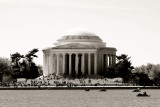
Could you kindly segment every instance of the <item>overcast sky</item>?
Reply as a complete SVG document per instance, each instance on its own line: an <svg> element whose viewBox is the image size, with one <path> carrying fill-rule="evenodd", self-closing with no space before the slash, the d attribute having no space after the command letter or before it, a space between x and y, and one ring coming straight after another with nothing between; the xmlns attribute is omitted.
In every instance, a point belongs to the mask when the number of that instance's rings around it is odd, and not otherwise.
<svg viewBox="0 0 160 107"><path fill-rule="evenodd" d="M160 63L160 24L160 0L0 0L0 57L5 57L10 58L10 54L17 52L25 54L33 48L37 48L41 51L37 53L38 57L35 61L39 64L43 64L43 56L42 49L48 47L53 46L57 39L68 30L79 27L89 29L100 37L103 41L107 43L107 46L117 48L117 55L126 54L131 57L131 59L133 66L137 66L144 65L148 63L156 64Z"/></svg>

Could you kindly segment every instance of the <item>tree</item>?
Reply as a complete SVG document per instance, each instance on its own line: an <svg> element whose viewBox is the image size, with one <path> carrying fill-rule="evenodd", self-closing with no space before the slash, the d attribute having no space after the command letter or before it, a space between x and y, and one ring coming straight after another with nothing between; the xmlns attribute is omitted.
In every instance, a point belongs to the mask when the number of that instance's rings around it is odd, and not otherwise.
<svg viewBox="0 0 160 107"><path fill-rule="evenodd" d="M33 58L38 57L36 54L39 50L37 49L33 49L30 51L25 55L21 55L20 53L16 52L16 53L11 55L12 65L13 70L14 74L14 77L17 78L28 78L32 79L38 77L39 75L38 66L35 66L37 65L33 62Z"/></svg>
<svg viewBox="0 0 160 107"><path fill-rule="evenodd" d="M134 73L138 76L139 80L142 80L138 82L140 83L141 86L141 83L145 83L145 85L154 85L152 84L156 85L160 85L160 65L158 64L156 65L148 63L147 65L143 65L135 68L134 71Z"/></svg>
<svg viewBox="0 0 160 107"><path fill-rule="evenodd" d="M37 78L39 76L38 67L34 64L36 63L31 63L30 67L29 76L30 77L27 77L32 79L33 78Z"/></svg>
<svg viewBox="0 0 160 107"><path fill-rule="evenodd" d="M11 57L11 64L12 66L13 76L15 76L15 78L16 78L21 75L20 69L21 69L20 61L23 57L24 59L24 56L17 52L15 53L10 55Z"/></svg>
<svg viewBox="0 0 160 107"><path fill-rule="evenodd" d="M150 73L150 78L156 83L154 84L159 86L160 84L160 64L156 64L158 65L154 65L151 70Z"/></svg>
<svg viewBox="0 0 160 107"><path fill-rule="evenodd" d="M5 58L0 58L0 80L1 82L4 75L8 75L12 74L11 69L11 63L9 59Z"/></svg>
<svg viewBox="0 0 160 107"><path fill-rule="evenodd" d="M134 67L131 65L131 63L130 58L132 58L127 56L129 55L121 54L120 56L116 56L117 60L116 69L117 72L117 76L123 78L125 83L127 81L128 81L130 75L131 77L132 73L133 72L131 72Z"/></svg>
<svg viewBox="0 0 160 107"><path fill-rule="evenodd" d="M104 73L105 77L109 78L113 78L116 77L116 73L117 75L116 70L116 66L114 65L110 66L106 69L105 75Z"/></svg>
<svg viewBox="0 0 160 107"><path fill-rule="evenodd" d="M36 57L38 57L36 54L39 50L35 48L36 49L32 49L32 50L28 52L29 53L25 55L26 58L29 63L30 65L32 61L33 63L33 58Z"/></svg>
<svg viewBox="0 0 160 107"><path fill-rule="evenodd" d="M147 74L143 72L138 72L133 74L134 76L134 81L137 85L148 86L152 86L153 85L153 81L149 78Z"/></svg>
<svg viewBox="0 0 160 107"><path fill-rule="evenodd" d="M39 76L42 76L43 74L43 69L42 65L37 65L38 70L39 74Z"/></svg>
<svg viewBox="0 0 160 107"><path fill-rule="evenodd" d="M27 66L28 64L27 69L29 71L27 75L27 78L35 78L39 76L38 68L34 62L33 63L33 58L38 57L36 54L39 50L35 48L33 49L26 54L25 57L27 61Z"/></svg>

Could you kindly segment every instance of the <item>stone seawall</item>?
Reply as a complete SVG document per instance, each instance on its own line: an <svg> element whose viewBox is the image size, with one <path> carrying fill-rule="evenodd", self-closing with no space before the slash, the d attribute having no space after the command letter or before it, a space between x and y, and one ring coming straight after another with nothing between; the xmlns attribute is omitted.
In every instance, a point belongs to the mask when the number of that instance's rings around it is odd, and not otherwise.
<svg viewBox="0 0 160 107"><path fill-rule="evenodd" d="M158 86L144 86L146 87L142 86L92 86L78 87L62 87L58 86L60 87L50 86L40 87L32 86L34 87L30 86L32 87L0 87L0 90L82 90L90 88L88 89L95 89L93 90L99 89L103 89L101 88L108 89L134 89L138 88L145 89L160 89L160 87Z"/></svg>

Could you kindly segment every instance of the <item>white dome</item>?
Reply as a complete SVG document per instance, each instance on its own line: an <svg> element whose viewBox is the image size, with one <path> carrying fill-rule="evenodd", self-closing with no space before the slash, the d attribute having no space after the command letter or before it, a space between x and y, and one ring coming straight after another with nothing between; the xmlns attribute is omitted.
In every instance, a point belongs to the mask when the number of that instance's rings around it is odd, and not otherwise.
<svg viewBox="0 0 160 107"><path fill-rule="evenodd" d="M97 35L86 29L82 28L76 28L74 29L68 30L67 32L63 34L63 36L57 41L64 42L71 42L75 41L80 42L102 42L102 41Z"/></svg>
<svg viewBox="0 0 160 107"><path fill-rule="evenodd" d="M86 36L97 36L97 35L87 29L81 28L73 28L75 29L71 29L64 33L63 36L78 36L76 35L81 36L79 35L83 36L81 35Z"/></svg>
<svg viewBox="0 0 160 107"><path fill-rule="evenodd" d="M102 42L101 38L92 32L86 29L82 28L77 28L69 30L67 32L63 34L61 38L57 40L59 42L53 44L57 46L66 44L71 43L78 43L87 45L95 47L105 47L106 45L106 43Z"/></svg>

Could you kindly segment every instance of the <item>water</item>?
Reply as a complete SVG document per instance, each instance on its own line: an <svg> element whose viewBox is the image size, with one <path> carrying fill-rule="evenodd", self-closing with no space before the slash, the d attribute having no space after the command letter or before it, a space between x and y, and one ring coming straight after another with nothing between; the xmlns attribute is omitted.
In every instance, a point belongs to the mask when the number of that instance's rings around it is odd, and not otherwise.
<svg viewBox="0 0 160 107"><path fill-rule="evenodd" d="M151 90L147 89L149 90L144 90L141 92L145 91L150 95L152 96L148 97L137 97L135 96L139 93L135 92L132 92L132 90L108 90L105 92L101 92L98 90L92 90L85 92L87 91L81 90L0 90L0 107L160 107L160 90Z"/></svg>

